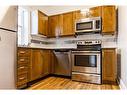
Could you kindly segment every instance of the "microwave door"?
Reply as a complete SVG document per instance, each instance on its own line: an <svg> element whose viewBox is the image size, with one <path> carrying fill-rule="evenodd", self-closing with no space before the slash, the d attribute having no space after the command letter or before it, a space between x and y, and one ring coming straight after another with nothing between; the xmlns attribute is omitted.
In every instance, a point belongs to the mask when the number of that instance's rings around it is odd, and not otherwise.
<svg viewBox="0 0 127 95"><path fill-rule="evenodd" d="M76 23L76 32L83 32L81 31L86 32L90 32L93 28L93 21L88 21L90 22L82 22Z"/></svg>

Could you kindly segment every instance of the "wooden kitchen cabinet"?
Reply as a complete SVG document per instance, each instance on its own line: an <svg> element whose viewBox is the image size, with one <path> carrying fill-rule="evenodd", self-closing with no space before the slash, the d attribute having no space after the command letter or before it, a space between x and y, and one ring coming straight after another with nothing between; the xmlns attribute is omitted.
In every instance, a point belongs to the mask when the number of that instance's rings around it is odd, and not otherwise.
<svg viewBox="0 0 127 95"><path fill-rule="evenodd" d="M99 6L95 7L93 7L89 9L90 11L90 17L101 17L101 7Z"/></svg>
<svg viewBox="0 0 127 95"><path fill-rule="evenodd" d="M48 16L43 13L40 11L38 11L38 30L39 34L47 36L48 30Z"/></svg>
<svg viewBox="0 0 127 95"><path fill-rule="evenodd" d="M84 15L86 14L81 13L81 10L78 10L74 12L75 17L74 17L76 22L76 20L78 20L88 18L95 17L99 17L100 16L101 18L101 8L102 7L99 6L95 7L89 8L90 15L86 16Z"/></svg>
<svg viewBox="0 0 127 95"><path fill-rule="evenodd" d="M17 75L16 81L17 79L16 83L16 87L18 88L22 88L27 86L27 82L29 82L29 76L30 78L29 74L29 70L31 57L31 49L23 48L18 48L17 56L18 54L17 63L17 71L16 75L17 73L16 77Z"/></svg>
<svg viewBox="0 0 127 95"><path fill-rule="evenodd" d="M49 25L50 29L49 27L49 34L48 32L49 36L50 37L61 36L65 36L74 35L75 31L74 33L74 23L73 12L70 12L62 14L51 16L49 18Z"/></svg>
<svg viewBox="0 0 127 95"><path fill-rule="evenodd" d="M43 50L43 76L45 76L49 74L50 74L50 67L51 59L50 54L50 50Z"/></svg>
<svg viewBox="0 0 127 95"><path fill-rule="evenodd" d="M31 34L34 35L41 35L48 36L48 16L40 11L38 10L34 11L32 11L31 14Z"/></svg>
<svg viewBox="0 0 127 95"><path fill-rule="evenodd" d="M103 83L107 82L111 82L115 83L116 81L116 49L114 48L112 49L102 49L102 79Z"/></svg>
<svg viewBox="0 0 127 95"><path fill-rule="evenodd" d="M43 61L43 57L42 50L38 49L32 49L32 56L31 61L30 72L31 78L30 76L30 81L31 81L41 78L43 75L43 63L44 65Z"/></svg>
<svg viewBox="0 0 127 95"><path fill-rule="evenodd" d="M116 7L114 6L107 5L109 6L102 6L102 34L115 34L116 30L116 19L117 21L116 12Z"/></svg>
<svg viewBox="0 0 127 95"><path fill-rule="evenodd" d="M53 16L49 16L49 20L48 23L49 27L48 36L50 37L54 37L58 35L59 35L60 31L60 28L59 17L60 19L59 15L55 15Z"/></svg>
<svg viewBox="0 0 127 95"><path fill-rule="evenodd" d="M63 17L62 21L63 20L61 23L62 23L61 28L62 26L61 33L60 35L63 36L74 35L75 31L74 30L74 25L73 12L67 12L69 13L65 13L62 15Z"/></svg>

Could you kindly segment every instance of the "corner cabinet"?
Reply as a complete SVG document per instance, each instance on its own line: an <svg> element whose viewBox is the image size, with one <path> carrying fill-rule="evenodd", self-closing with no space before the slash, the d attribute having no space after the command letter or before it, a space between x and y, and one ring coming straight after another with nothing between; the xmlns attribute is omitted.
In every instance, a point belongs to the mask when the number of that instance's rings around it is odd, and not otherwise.
<svg viewBox="0 0 127 95"><path fill-rule="evenodd" d="M117 14L116 6L112 6L108 5L110 6L102 6L102 34L115 34L116 30L116 25L117 17L116 12Z"/></svg>
<svg viewBox="0 0 127 95"><path fill-rule="evenodd" d="M106 49L102 49L102 79L103 83L107 82L111 83L115 83L116 81L116 70L117 66L116 61L116 49L114 48L104 48Z"/></svg>
<svg viewBox="0 0 127 95"><path fill-rule="evenodd" d="M47 36L48 34L48 16L41 12L42 11L37 10L36 11L32 11L31 14L31 34L34 35L42 35Z"/></svg>

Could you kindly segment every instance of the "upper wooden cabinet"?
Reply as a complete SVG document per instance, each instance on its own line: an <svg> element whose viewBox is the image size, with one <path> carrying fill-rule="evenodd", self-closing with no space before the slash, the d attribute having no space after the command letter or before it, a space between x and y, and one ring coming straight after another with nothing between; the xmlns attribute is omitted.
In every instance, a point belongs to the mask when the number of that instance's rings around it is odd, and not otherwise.
<svg viewBox="0 0 127 95"><path fill-rule="evenodd" d="M90 11L90 17L97 17L101 16L101 7L99 6L95 7L93 7L89 9Z"/></svg>
<svg viewBox="0 0 127 95"><path fill-rule="evenodd" d="M48 17L43 13L39 11L38 12L38 30L39 34L47 36L48 28Z"/></svg>
<svg viewBox="0 0 127 95"><path fill-rule="evenodd" d="M35 10L37 11L32 11L31 14L31 19L32 17L31 22L31 34L36 35L42 35L47 36L48 34L48 16L43 13L40 11Z"/></svg>
<svg viewBox="0 0 127 95"><path fill-rule="evenodd" d="M114 6L102 6L102 34L115 34L116 30L116 17L117 19L116 14L116 7Z"/></svg>
<svg viewBox="0 0 127 95"><path fill-rule="evenodd" d="M110 5L106 6L101 6L93 7L89 9L90 15L86 17L85 14L81 13L81 11L80 10L76 11L75 12L75 21L78 20L91 17L98 17L98 16L102 17L102 34L115 34L116 30L117 15L115 14L117 13L116 6L113 6Z"/></svg>
<svg viewBox="0 0 127 95"><path fill-rule="evenodd" d="M102 81L105 82L116 82L116 50L114 49L102 49Z"/></svg>
<svg viewBox="0 0 127 95"><path fill-rule="evenodd" d="M74 23L73 12L68 12L70 13L58 14L60 15L49 16L49 35L50 37L59 36L63 36L74 35Z"/></svg>
<svg viewBox="0 0 127 95"><path fill-rule="evenodd" d="M61 20L61 31L60 35L63 36L70 35L74 35L74 23L73 16L73 12L68 12L70 13L65 13L61 16L63 16L62 22Z"/></svg>
<svg viewBox="0 0 127 95"><path fill-rule="evenodd" d="M49 16L49 20L48 23L49 27L48 34L49 37L54 37L58 35L60 31L60 25L59 20L60 16L59 15L55 15L53 16Z"/></svg>

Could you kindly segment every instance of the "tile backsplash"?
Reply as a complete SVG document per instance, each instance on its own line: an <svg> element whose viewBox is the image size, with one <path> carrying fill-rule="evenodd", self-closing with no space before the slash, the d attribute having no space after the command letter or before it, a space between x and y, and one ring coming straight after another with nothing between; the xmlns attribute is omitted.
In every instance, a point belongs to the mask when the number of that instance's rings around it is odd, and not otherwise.
<svg viewBox="0 0 127 95"><path fill-rule="evenodd" d="M116 47L117 45L117 39L116 35L105 35L105 36L98 34L94 34L92 35L79 35L75 37L74 36L68 37L63 37L59 38L61 37L57 38L45 38L37 36L35 36L31 37L31 44L36 43L37 46L37 42L39 44L43 44L40 46L45 46L49 47L47 46L52 47L62 47L60 48L64 47L68 47L69 49L69 45L71 49L73 47L71 46L76 46L72 44L74 44L77 42L75 41L82 40L101 40L102 42L102 47L105 47L103 48L108 47Z"/></svg>

